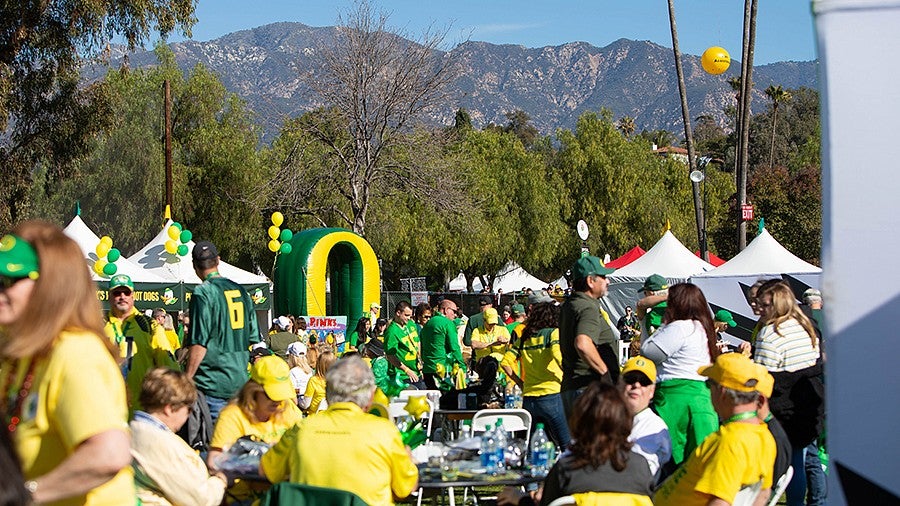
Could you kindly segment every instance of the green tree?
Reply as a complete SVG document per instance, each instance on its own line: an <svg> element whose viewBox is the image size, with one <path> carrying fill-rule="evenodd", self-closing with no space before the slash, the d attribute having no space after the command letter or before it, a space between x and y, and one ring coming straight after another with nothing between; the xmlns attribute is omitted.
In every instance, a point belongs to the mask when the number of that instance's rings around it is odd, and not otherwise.
<svg viewBox="0 0 900 506"><path fill-rule="evenodd" d="M0 227L6 228L21 218L30 205L28 198L34 175L38 174L45 185L55 184L70 173L76 161L90 151L92 138L106 127L110 121L107 91L102 82L84 86L78 82L83 63L97 57L114 36L122 35L130 48L136 47L156 31L164 36L177 28L188 34L193 23L194 2L190 0L121 0L109 1L87 0L79 2L6 2L0 9L0 32L5 34L0 44L0 162L5 170L0 189Z"/></svg>
<svg viewBox="0 0 900 506"><path fill-rule="evenodd" d="M634 134L636 127L634 118L630 116L622 116L617 123L617 127L622 133L626 138L630 138Z"/></svg>
<svg viewBox="0 0 900 506"><path fill-rule="evenodd" d="M508 121L507 126L502 130L512 133L517 136L522 143L527 148L531 148L540 136L539 132L532 122L530 116L524 110L516 110L505 115Z"/></svg>
<svg viewBox="0 0 900 506"><path fill-rule="evenodd" d="M248 189L260 187L261 167L256 155L257 135L244 104L234 95L227 92L222 84L209 70L198 64L185 79L175 62L169 47L160 44L155 51L161 63L157 67L141 70L109 72L103 84L110 90L110 101L114 120L108 132L96 138L90 154L75 167L75 175L52 186L43 185L37 194L38 214L65 221L75 201L80 201L85 220L98 232L111 235L123 253L133 253L148 240L147 232L161 228L164 208L163 133L163 81L170 80L173 100L174 203L173 218L183 223L199 238L214 240L224 256L245 267L252 267L262 248L247 248L248 243L257 242L264 233L256 197Z"/></svg>

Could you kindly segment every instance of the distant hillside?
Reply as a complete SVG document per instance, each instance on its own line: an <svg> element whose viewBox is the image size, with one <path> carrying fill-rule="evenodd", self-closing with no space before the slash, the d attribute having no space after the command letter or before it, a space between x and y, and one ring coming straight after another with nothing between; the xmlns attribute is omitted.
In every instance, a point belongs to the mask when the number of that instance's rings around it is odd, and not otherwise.
<svg viewBox="0 0 900 506"><path fill-rule="evenodd" d="M473 42L463 43L452 51L464 68L455 84L456 100L429 118L433 124L449 124L459 106L468 109L477 128L489 123L506 124L505 113L520 109L528 113L541 133L552 133L557 127L572 128L578 116L585 111L609 108L616 118L627 115L635 118L638 132L644 129L664 129L681 133L681 113L672 50L650 42L621 39L601 49L581 41L541 48ZM272 139L286 117L295 117L320 104L311 91L303 86L300 74L314 71L310 56L333 41L335 28L283 22L236 32L208 42L191 41L171 44L179 66L187 71L199 62L216 72L228 89L244 98L255 112L267 138ZM711 76L702 70L698 56L684 55L684 66L691 116L710 115L725 123L724 107L735 103L734 94L727 83L727 78L739 75L741 62L733 60L730 70L721 76ZM817 61L781 62L755 67L754 111L764 110L767 99L762 91L771 84L794 88L802 86L816 88ZM155 65L157 60L151 52L142 51L129 56L129 66L136 67ZM101 69L95 68L85 73L88 78L99 77ZM111 65L118 67L120 59L114 59Z"/></svg>

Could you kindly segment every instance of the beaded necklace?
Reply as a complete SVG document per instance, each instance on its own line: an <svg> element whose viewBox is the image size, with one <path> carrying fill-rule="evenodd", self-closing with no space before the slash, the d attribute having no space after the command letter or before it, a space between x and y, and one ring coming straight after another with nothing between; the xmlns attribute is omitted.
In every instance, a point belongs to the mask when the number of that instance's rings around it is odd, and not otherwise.
<svg viewBox="0 0 900 506"><path fill-rule="evenodd" d="M27 371L21 386L17 389L15 385L16 376L20 368L10 363L5 385L6 389L6 395L2 396L2 410L6 415L7 428L10 433L14 433L22 417L22 410L25 399L28 397L33 383L36 364L37 360L30 360ZM9 408L12 403L12 409Z"/></svg>

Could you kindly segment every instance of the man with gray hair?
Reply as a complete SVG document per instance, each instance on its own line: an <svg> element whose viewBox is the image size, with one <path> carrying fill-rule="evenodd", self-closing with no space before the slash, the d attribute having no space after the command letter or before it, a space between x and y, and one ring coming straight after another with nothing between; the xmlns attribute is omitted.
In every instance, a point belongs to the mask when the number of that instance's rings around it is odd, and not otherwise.
<svg viewBox="0 0 900 506"><path fill-rule="evenodd" d="M368 504L393 504L393 498L404 498L418 487L418 472L396 426L388 420L367 413L375 391L375 379L371 370L358 355L341 359L332 365L326 374L326 397L329 408L303 420L285 433L282 437L260 460L260 474L273 483L286 480L297 483L352 492Z"/></svg>

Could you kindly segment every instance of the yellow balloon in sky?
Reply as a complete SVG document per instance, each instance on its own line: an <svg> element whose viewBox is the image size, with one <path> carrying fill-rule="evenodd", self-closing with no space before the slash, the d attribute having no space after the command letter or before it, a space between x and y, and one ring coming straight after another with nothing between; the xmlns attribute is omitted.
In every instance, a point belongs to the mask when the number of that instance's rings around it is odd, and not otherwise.
<svg viewBox="0 0 900 506"><path fill-rule="evenodd" d="M723 73L729 68L731 61L729 53L724 48L716 46L713 46L704 51L701 57L701 63L704 70L708 73L714 75L718 75Z"/></svg>
<svg viewBox="0 0 900 506"><path fill-rule="evenodd" d="M272 214L271 219L272 222L276 227L280 227L284 220L284 215L280 212L277 211Z"/></svg>

